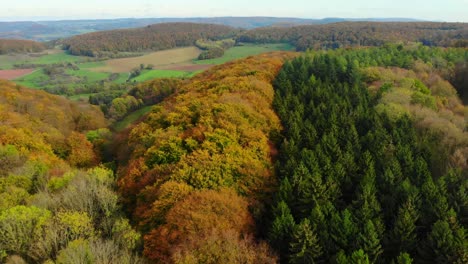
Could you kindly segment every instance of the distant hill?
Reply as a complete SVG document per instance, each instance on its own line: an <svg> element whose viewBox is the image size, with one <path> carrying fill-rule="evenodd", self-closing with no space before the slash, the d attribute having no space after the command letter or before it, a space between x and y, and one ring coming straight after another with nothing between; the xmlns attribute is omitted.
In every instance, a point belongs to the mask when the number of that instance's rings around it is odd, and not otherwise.
<svg viewBox="0 0 468 264"><path fill-rule="evenodd" d="M46 48L44 44L35 41L27 40L2 39L0 39L0 54L12 53L33 52L38 52L42 51Z"/></svg>
<svg viewBox="0 0 468 264"><path fill-rule="evenodd" d="M337 23L318 25L304 25L287 28L281 27L270 27L258 28L243 32L238 38L238 41L256 43L272 43L287 42L296 46L298 50L330 48L336 48L354 46L379 46L389 42L420 42L427 46L451 46L466 47L468 40L468 23L449 23L427 22L343 22Z"/></svg>
<svg viewBox="0 0 468 264"><path fill-rule="evenodd" d="M101 57L116 52L129 52L154 51L168 49L178 47L184 47L193 45L195 41L201 38L215 40L234 36L236 32L234 28L222 25L208 24L184 23L165 23L161 24L157 24L135 29L125 29L97 32L71 37L60 42L71 54L88 56Z"/></svg>
<svg viewBox="0 0 468 264"><path fill-rule="evenodd" d="M304 25L295 26L286 22L273 26L244 30L222 25L190 23L162 23L134 29L122 29L89 33L71 37L57 42L72 54L96 57L109 57L118 52L138 52L162 50L193 45L200 38L215 40L234 37L240 42L261 43L289 43L296 46L298 50L345 47L354 46L380 46L389 42L420 42L428 46L466 46L468 38L468 24L462 23L414 22L342 22L326 24Z"/></svg>
<svg viewBox="0 0 468 264"><path fill-rule="evenodd" d="M185 22L219 24L239 28L250 29L260 27L265 27L275 25L291 26L296 25L319 24L323 24L347 21L382 21L387 22L392 21L407 22L418 21L414 19L402 18L366 18L360 19L338 18L311 19L291 18L265 17L215 17L213 18L143 18L139 19L129 18L117 19L95 20L74 20L52 21L40 21L34 22L30 21L18 22L0 22L0 38L13 38L28 39L42 41L47 41L81 34L91 32L107 30L142 27L153 24L162 23Z"/></svg>

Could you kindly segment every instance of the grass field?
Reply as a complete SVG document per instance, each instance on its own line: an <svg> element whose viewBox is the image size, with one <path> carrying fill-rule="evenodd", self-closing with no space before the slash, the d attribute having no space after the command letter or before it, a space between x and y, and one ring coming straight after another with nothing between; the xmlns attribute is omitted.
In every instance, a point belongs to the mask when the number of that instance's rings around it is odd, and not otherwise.
<svg viewBox="0 0 468 264"><path fill-rule="evenodd" d="M152 64L157 69L161 67L161 66L165 66L187 62L189 62L198 57L201 52L198 48L194 47L188 47L184 48L179 48L162 51L155 52L142 56L129 58L113 59L105 61L105 65L100 67L93 68L93 71L101 72L118 73L129 72L133 69L140 66L141 63L145 65Z"/></svg>
<svg viewBox="0 0 468 264"><path fill-rule="evenodd" d="M169 78L174 77L178 78L187 77L192 73L190 72L179 71L173 70L144 70L142 74L131 80L134 80L138 82L142 82L153 79L160 78Z"/></svg>
<svg viewBox="0 0 468 264"><path fill-rule="evenodd" d="M225 63L233 60L242 58L263 53L267 52L278 51L289 51L294 50L294 46L287 44L245 44L241 46L236 46L227 50L223 57L213 59L205 60L194 60L193 62L196 64L216 64L216 65Z"/></svg>
<svg viewBox="0 0 468 264"><path fill-rule="evenodd" d="M43 88L41 84L41 82L43 82L49 80L49 76L45 75L42 70L36 70L36 71L30 74L14 80L14 82L27 87L32 88L39 89Z"/></svg>
<svg viewBox="0 0 468 264"><path fill-rule="evenodd" d="M67 54L61 50L56 49L52 50L48 50L42 53L38 54L24 54L4 55L0 55L0 69L10 69L14 68L14 65L25 64L39 64L43 65L59 63L68 62L72 62L77 63L92 60L92 58L80 56L74 56Z"/></svg>
<svg viewBox="0 0 468 264"><path fill-rule="evenodd" d="M109 77L109 73L105 73L92 71L86 69L74 70L69 69L65 71L66 74L74 76L81 77L84 82L95 82L103 80L108 78Z"/></svg>
<svg viewBox="0 0 468 264"><path fill-rule="evenodd" d="M130 114L122 120L118 122L114 123L113 128L115 131L119 132L123 130L146 114L150 112L152 108L152 106L146 106Z"/></svg>

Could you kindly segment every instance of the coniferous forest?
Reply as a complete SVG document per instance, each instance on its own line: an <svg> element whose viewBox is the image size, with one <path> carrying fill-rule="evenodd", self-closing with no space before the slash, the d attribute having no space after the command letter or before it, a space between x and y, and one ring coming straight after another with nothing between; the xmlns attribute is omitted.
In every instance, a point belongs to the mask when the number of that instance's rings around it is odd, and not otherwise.
<svg viewBox="0 0 468 264"><path fill-rule="evenodd" d="M369 77L360 72L367 66L410 68L415 58L421 59L434 53L430 49L414 51L399 50L393 47L370 50L323 52L313 52L285 64L275 81L275 96L274 105L284 127L281 139L276 171L279 181L279 189L275 197L275 206L271 207L268 238L284 260L293 263L318 263L323 262L346 263L458 263L467 262L466 233L467 186L466 155L461 164L449 157L462 148L466 148L466 135L457 142L440 145L449 135L425 125L418 124L419 115L404 111L396 113L390 104L382 104L387 94L401 87L395 82L386 82L370 92L365 82ZM413 78L406 89L411 95L411 104L418 105L416 112L428 108L436 109L445 107L438 100L438 95L419 80ZM440 153L449 154L448 161L441 157Z"/></svg>

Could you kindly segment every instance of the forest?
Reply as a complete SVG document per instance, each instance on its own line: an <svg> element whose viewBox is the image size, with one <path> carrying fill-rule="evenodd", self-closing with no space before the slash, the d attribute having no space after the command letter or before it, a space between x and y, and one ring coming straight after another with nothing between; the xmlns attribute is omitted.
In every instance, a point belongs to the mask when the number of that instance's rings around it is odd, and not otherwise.
<svg viewBox="0 0 468 264"><path fill-rule="evenodd" d="M46 48L45 44L39 42L28 40L4 39L0 39L0 55L2 54L17 53L29 53L40 52L46 49Z"/></svg>
<svg viewBox="0 0 468 264"><path fill-rule="evenodd" d="M201 59L212 58L222 56L223 51L236 43L220 42L221 39L232 38L238 43L289 43L295 46L299 52L309 49L332 49L356 46L380 46L386 43L421 43L427 46L458 47L468 47L468 26L464 23L407 22L341 22L337 23L278 27L274 26L244 30L235 29L227 26L208 24L180 23L165 23L151 25L143 28L114 30L97 32L80 35L57 41L71 54L95 57L114 57L119 52L132 52L153 51L195 45L206 51L201 55Z"/></svg>
<svg viewBox="0 0 468 264"><path fill-rule="evenodd" d="M231 37L235 33L235 29L227 26L208 24L182 23L161 23L147 26L143 28L131 29L123 29L90 33L76 36L59 41L67 51L74 55L79 55L95 57L111 56L117 52L130 52L155 51L179 47L192 46L196 40L203 39L216 40Z"/></svg>
<svg viewBox="0 0 468 264"><path fill-rule="evenodd" d="M390 22L386 23L376 22L343 22L321 25L308 25L289 27L267 27L254 29L243 32L238 36L238 41L242 42L267 43L287 42L296 46L299 51L304 51L308 49L337 48L341 48L353 46L380 46L389 42L398 43L419 42L429 46L458 47L467 47L468 31L468 25L464 23L406 22Z"/></svg>
<svg viewBox="0 0 468 264"><path fill-rule="evenodd" d="M408 49L402 47L388 46L380 49L319 52L313 52L285 64L275 81L275 96L274 105L284 128L279 144L276 173L280 182L274 205L267 216L270 222L266 236L285 262L296 263L463 263L467 261L466 215L468 202L466 192L468 175L467 158L466 108L460 102L453 87L435 72L448 70L431 64L436 60L446 56L458 60L467 60L466 50L445 50L424 48Z"/></svg>
<svg viewBox="0 0 468 264"><path fill-rule="evenodd" d="M71 101L63 97L0 80L0 263L123 263L253 263L318 263L353 264L468 263L468 195L468 106L468 57L466 24L428 23L365 23L357 22L241 31L225 26L176 23L170 30L163 24L137 29L91 33L63 40L70 53L89 56L113 56L119 52L156 50L195 44L206 51L228 48L239 42L292 42L301 52L270 52L216 65L189 78L160 78L143 82L103 83L79 88L92 94L85 100ZM119 130L115 125L138 111L142 113ZM52 65L44 68L44 74L61 69ZM73 62L62 67L78 67Z"/></svg>

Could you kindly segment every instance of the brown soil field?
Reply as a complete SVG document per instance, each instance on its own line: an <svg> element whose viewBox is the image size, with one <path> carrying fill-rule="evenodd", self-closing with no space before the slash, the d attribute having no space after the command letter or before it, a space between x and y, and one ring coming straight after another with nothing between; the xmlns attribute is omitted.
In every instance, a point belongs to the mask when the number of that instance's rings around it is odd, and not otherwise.
<svg viewBox="0 0 468 264"><path fill-rule="evenodd" d="M182 64L188 64L200 54L201 50L196 47L186 47L154 52L143 56L117 59L113 59L105 61L105 66L95 68L91 69L94 71L103 72L122 73L129 72L133 69L140 66L141 63L145 65L152 64L154 67L154 69L167 69L172 66L176 67Z"/></svg>
<svg viewBox="0 0 468 264"><path fill-rule="evenodd" d="M4 79L11 80L21 77L28 74L32 73L35 69L16 69L14 70L0 70L0 79Z"/></svg>

